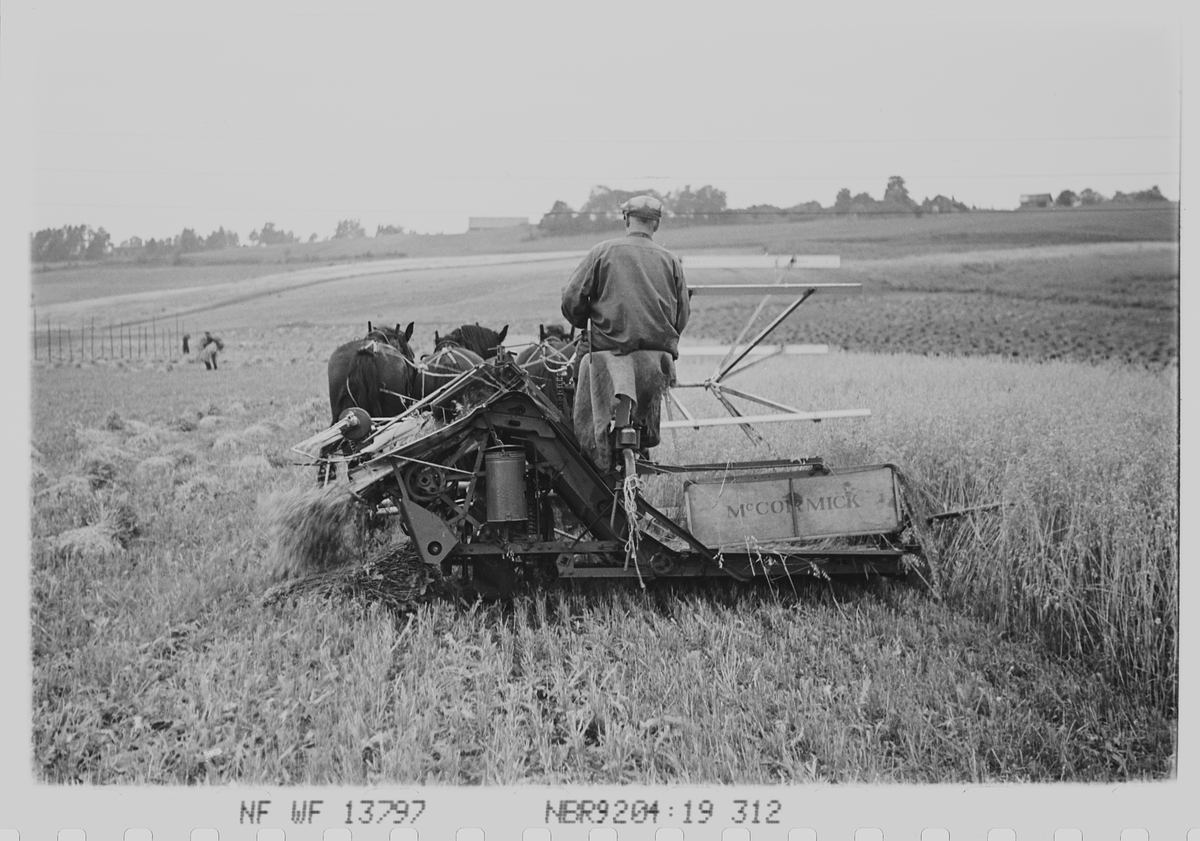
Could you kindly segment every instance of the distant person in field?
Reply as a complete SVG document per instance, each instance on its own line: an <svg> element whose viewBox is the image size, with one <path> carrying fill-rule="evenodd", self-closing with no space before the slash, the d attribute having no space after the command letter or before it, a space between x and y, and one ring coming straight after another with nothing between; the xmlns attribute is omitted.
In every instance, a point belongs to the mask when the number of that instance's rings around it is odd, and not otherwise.
<svg viewBox="0 0 1200 841"><path fill-rule="evenodd" d="M674 382L679 339L690 317L689 295L680 259L652 240L662 218L662 203L656 198L645 195L632 198L621 206L627 235L600 243L591 249L563 289L561 312L571 325L584 330L577 354L577 387L574 413L575 431L584 447L602 469L609 468L609 425L639 427L642 431L641 448L643 452L658 444L662 393Z"/></svg>
<svg viewBox="0 0 1200 841"><path fill-rule="evenodd" d="M186 333L182 335L182 352L184 356L189 355L190 351L189 343L190 339L190 334Z"/></svg>
<svg viewBox="0 0 1200 841"><path fill-rule="evenodd" d="M199 359L205 363L206 370L217 370L217 357L218 351L223 350L224 346L221 339L212 335L209 331L206 331L200 342L199 355Z"/></svg>

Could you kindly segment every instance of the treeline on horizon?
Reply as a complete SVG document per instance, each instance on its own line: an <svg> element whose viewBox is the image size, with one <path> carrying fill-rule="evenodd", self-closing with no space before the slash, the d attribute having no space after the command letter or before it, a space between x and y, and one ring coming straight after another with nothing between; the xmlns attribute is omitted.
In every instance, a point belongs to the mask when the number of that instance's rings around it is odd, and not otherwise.
<svg viewBox="0 0 1200 841"><path fill-rule="evenodd" d="M865 191L853 196L848 188L842 188L829 208L814 200L783 208L763 203L743 208L728 208L726 192L708 184L694 191L690 186L663 194L653 190L627 191L600 185L593 187L586 202L577 211L559 199L535 226L542 235L553 236L614 230L621 223L620 205L635 195L650 194L661 200L673 226L749 224L808 220L828 214L887 214L915 215L966 212L977 210L952 197L938 195L918 203L909 194L902 176L889 177L882 199L877 200ZM31 261L36 264L94 261L118 256L137 262L181 262L184 254L243 246L238 233L220 228L203 237L189 227L173 237L143 240L136 235L115 246L104 227L94 229L89 225L65 225L59 228L47 228L30 235ZM1064 189L1053 201L1044 193L1044 203L1035 206L1073 207L1125 202L1168 201L1156 187L1132 193L1116 192L1111 199L1087 187L1079 193ZM268 222L248 235L251 246L301 244L305 240ZM324 239L364 239L367 233L358 219L339 220L332 236ZM405 233L403 226L378 224L375 236ZM318 235L313 232L306 242L318 242Z"/></svg>
<svg viewBox="0 0 1200 841"><path fill-rule="evenodd" d="M147 240L134 236L116 246L103 227L93 230L89 225L68 225L55 229L46 228L31 235L31 260L35 263L54 263L103 259L117 255L141 262L160 263L170 259L180 263L180 255L242 246L239 235L222 227L205 237L197 235L194 229L187 228L173 237ZM272 221L249 234L250 245L286 245L303 243L302 239L292 232L278 229ZM339 220L332 239L353 239L367 237L366 232L359 220ZM378 225L375 236L404 233L403 227L394 225ZM313 232L306 242L316 242L319 236Z"/></svg>
<svg viewBox="0 0 1200 841"><path fill-rule="evenodd" d="M903 177L893 176L888 179L882 199L877 200L865 191L854 196L847 187L839 191L832 206L826 208L814 200L783 208L766 204L754 205L744 208L728 208L725 192L709 185L693 191L689 185L680 190L663 194L653 190L629 191L609 188L602 185L594 187L584 205L577 211L559 199L538 223L538 229L546 235L560 235L611 230L621 222L620 205L635 195L651 195L663 202L666 217L671 218L673 227L685 226L769 223L806 220L828 214L868 214L915 215L966 212L977 210L958 200L940 194L919 203L910 196ZM1167 201L1155 185L1150 189L1127 194L1119 191L1110 199L1088 187L1078 194L1066 189L1048 203L1059 207L1072 207L1112 202Z"/></svg>
<svg viewBox="0 0 1200 841"><path fill-rule="evenodd" d="M620 205L635 195L652 195L663 203L665 216L672 219L672 226L688 226L722 224L747 224L802 220L829 213L887 213L914 214L971 211L971 207L953 198L940 195L917 203L909 194L903 177L893 175L889 180L882 200L876 200L865 191L853 196L848 188L841 188L832 207L826 208L816 201L808 201L784 208L767 204L754 205L744 208L729 208L725 191L707 184L695 191L689 186L663 194L653 190L627 191L599 185L592 189L587 200L577 212L564 201L556 201L550 211L543 216L537 227L547 235L569 234L612 229L621 219Z"/></svg>

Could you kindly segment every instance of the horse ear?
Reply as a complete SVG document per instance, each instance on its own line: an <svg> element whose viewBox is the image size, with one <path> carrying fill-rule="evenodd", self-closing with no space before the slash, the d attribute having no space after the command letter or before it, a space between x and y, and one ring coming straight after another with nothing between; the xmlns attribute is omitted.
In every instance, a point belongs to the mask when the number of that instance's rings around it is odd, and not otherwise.
<svg viewBox="0 0 1200 841"><path fill-rule="evenodd" d="M434 339L435 341L435 345L440 341L439 334L437 330L435 329Z"/></svg>
<svg viewBox="0 0 1200 841"><path fill-rule="evenodd" d="M508 325L505 325L503 329L500 332L497 337L497 343L502 342L505 338L507 334L508 329Z"/></svg>
<svg viewBox="0 0 1200 841"><path fill-rule="evenodd" d="M373 328L372 327L372 323L369 319L368 322L368 328L367 332L368 334L372 332Z"/></svg>
<svg viewBox="0 0 1200 841"><path fill-rule="evenodd" d="M545 329L544 324L539 324L539 342L544 342L546 338Z"/></svg>
<svg viewBox="0 0 1200 841"><path fill-rule="evenodd" d="M414 330L415 322L410 322L407 327L404 333L405 340L408 341L410 340L413 334Z"/></svg>

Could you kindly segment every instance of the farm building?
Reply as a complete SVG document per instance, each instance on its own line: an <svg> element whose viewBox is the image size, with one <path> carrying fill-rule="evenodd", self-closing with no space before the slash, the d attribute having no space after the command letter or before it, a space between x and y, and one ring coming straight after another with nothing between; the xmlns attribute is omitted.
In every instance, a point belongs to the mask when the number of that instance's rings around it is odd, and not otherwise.
<svg viewBox="0 0 1200 841"><path fill-rule="evenodd" d="M469 217L468 230L479 230L501 228L516 227L530 224L526 217Z"/></svg>
<svg viewBox="0 0 1200 841"><path fill-rule="evenodd" d="M1053 199L1052 194L1024 194L1020 196L1020 209L1045 208L1053 207Z"/></svg>
<svg viewBox="0 0 1200 841"><path fill-rule="evenodd" d="M921 206L924 211L932 213L950 213L968 210L965 204L957 201L956 199L939 194L932 199L926 199Z"/></svg>

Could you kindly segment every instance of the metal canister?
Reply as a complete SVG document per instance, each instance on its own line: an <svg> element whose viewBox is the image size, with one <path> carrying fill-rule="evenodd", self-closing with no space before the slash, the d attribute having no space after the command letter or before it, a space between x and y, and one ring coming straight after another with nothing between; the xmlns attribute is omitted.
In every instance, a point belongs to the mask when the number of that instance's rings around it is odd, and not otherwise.
<svg viewBox="0 0 1200 841"><path fill-rule="evenodd" d="M486 449L485 455L486 505L488 522L506 522L523 521L528 518L525 475L526 467L524 448L518 445L502 445Z"/></svg>

